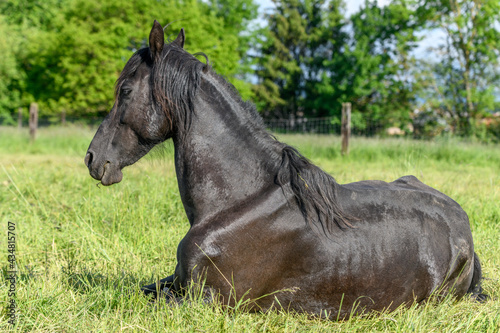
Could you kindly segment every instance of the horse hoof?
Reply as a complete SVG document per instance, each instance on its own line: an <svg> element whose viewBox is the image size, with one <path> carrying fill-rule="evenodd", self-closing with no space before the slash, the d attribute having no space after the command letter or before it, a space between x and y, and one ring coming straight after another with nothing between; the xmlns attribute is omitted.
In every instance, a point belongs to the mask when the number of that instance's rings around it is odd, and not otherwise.
<svg viewBox="0 0 500 333"><path fill-rule="evenodd" d="M490 296L486 294L481 293L475 294L471 295L471 297L476 301L480 303L483 303L489 300L490 298Z"/></svg>

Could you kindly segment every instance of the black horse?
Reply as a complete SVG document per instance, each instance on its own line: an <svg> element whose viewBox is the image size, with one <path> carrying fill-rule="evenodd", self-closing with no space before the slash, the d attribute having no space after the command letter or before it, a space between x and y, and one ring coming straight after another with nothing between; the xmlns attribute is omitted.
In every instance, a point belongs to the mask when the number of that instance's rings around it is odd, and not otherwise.
<svg viewBox="0 0 500 333"><path fill-rule="evenodd" d="M469 293L482 298L480 286L481 270L474 248L467 215L455 201L411 176L402 177L393 182L365 181L341 185L291 147L278 141L267 132L253 105L243 102L234 87L184 49L184 29L173 42L165 45L163 28L155 21L149 37L149 47L137 51L127 63L117 82L114 106L99 128L89 147L85 160L91 176L107 186L122 180L121 169L136 162L156 145L172 137L175 148L175 166L180 194L191 227L178 246L175 274L143 289L146 294L164 290L166 294L180 297L189 283L203 279L205 293L225 304L232 304L241 299L253 299L249 310L256 311L278 308L343 318L354 308L372 310L394 309L400 305L427 300L433 292L442 295L451 294L459 298Z"/></svg>

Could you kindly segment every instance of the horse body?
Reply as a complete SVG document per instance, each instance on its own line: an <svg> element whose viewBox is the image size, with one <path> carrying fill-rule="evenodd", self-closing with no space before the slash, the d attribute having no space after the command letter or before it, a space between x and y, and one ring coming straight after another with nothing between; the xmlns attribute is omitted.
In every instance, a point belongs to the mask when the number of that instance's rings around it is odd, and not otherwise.
<svg viewBox="0 0 500 333"><path fill-rule="evenodd" d="M253 108L243 102L228 83L182 50L184 35L182 30L176 40L163 48L163 32L156 21L150 36L150 51L136 54L127 65L117 86L132 90L122 96L120 90L113 110L98 131L89 148L86 161L92 176L107 185L121 180L121 168L133 163L159 142L172 137L175 148L175 165L180 195L191 227L178 246L177 257L178 263L174 274L163 280L160 286L148 286L146 293L165 287L178 295L193 280L204 279L207 295L214 295L225 304L232 304L242 298L254 299L250 309L257 311L279 307L342 318L349 314L356 305L365 310L393 309L400 305L427 299L431 293L439 289L443 295L451 291L460 298L479 280L474 278L474 254L472 237L467 216L455 201L410 176L401 178L391 183L367 181L341 185L285 144L277 141L265 131L262 121ZM162 103L154 89L159 84L164 90L170 79L181 77L178 71L170 77L153 77L155 66L169 57L173 60L168 65L180 64L178 57L187 57L194 68L187 81L193 89L186 98L186 88L182 86L178 89L182 99L172 96ZM155 103L164 108L179 108L183 113L169 119Z"/></svg>
<svg viewBox="0 0 500 333"><path fill-rule="evenodd" d="M380 309L425 299L434 289L454 285L457 294L465 294L471 283L473 248L467 215L455 202L441 193L423 184L413 177L405 177L389 184L378 181L367 181L343 185L337 188L339 200L346 214L356 217L354 229L338 230L327 239L308 225L296 205L294 196L289 188L282 189L274 180L281 163L283 145L259 130L248 126L248 111L236 103L225 90L224 84L210 73L202 75L200 92L197 103L196 120L181 142L174 138L177 176L181 196L192 227L179 246L176 290L186 286L193 276L201 275L208 267L206 284L226 296L227 302L242 295L252 299L281 290L289 290L257 301L255 309L271 308L276 297L283 307L315 313L325 310L335 316L342 300L346 312L351 310L355 300L364 308Z"/></svg>

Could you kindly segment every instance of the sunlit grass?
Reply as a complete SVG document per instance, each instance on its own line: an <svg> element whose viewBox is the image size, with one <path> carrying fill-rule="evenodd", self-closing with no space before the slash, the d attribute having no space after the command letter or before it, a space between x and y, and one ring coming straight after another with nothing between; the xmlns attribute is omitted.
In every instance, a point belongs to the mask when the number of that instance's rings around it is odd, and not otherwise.
<svg viewBox="0 0 500 333"><path fill-rule="evenodd" d="M331 136L278 136L282 140L297 147L309 158L334 176L341 183L367 179L391 180L411 173L455 199L469 214L477 251L483 263L485 291L494 298L485 304L447 299L439 304L431 302L386 313L372 314L341 322L335 322L279 311L262 314L248 314L241 308L234 310L206 304L196 297L190 302L169 307L153 307L139 292L140 286L171 274L175 267L176 246L189 228L178 193L171 145L124 171L124 181L111 187L98 187L83 163L83 157L95 130L78 127L42 128L35 143L30 143L26 130L19 132L14 128L0 128L0 217L5 236L8 221L16 222L18 270L17 299L19 314L17 331L129 331L283 332L378 331L399 332L498 332L500 328L500 243L500 146L473 144L450 140L442 142L420 142L392 139L352 139L350 156L340 156L340 138ZM1 304L7 304L7 282L2 281L0 295ZM8 329L6 312L2 311L0 330ZM0 237L0 246L6 255L6 236ZM7 271L7 259L5 254L2 269Z"/></svg>

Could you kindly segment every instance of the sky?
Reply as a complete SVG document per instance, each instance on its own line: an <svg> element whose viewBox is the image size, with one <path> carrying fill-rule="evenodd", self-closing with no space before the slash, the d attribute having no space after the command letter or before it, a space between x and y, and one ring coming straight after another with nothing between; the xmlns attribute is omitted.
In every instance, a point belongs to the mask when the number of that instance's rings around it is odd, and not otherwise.
<svg viewBox="0 0 500 333"><path fill-rule="evenodd" d="M426 51L429 46L435 46L436 43L441 41L444 37L442 33L435 31L427 31L423 34L423 38L420 42L416 50L414 51L417 58L422 58L428 56L428 52ZM345 16L348 17L358 11L363 4L364 4L365 0L345 0L346 6L346 11ZM265 25L265 21L263 18L263 14L265 10L273 7L272 0L255 0L258 5L259 3L259 19L257 19L257 23L262 26ZM384 6L390 3L392 0L377 0L377 4L380 6Z"/></svg>
<svg viewBox="0 0 500 333"><path fill-rule="evenodd" d="M346 8L347 6L346 16L349 16L354 13L357 12L362 5L365 1L366 0L346 0ZM273 6L271 0L256 0L260 7L259 9L260 13L264 12L266 8L269 8ZM389 0L377 0L377 2L379 6L383 6L389 3L391 1Z"/></svg>

